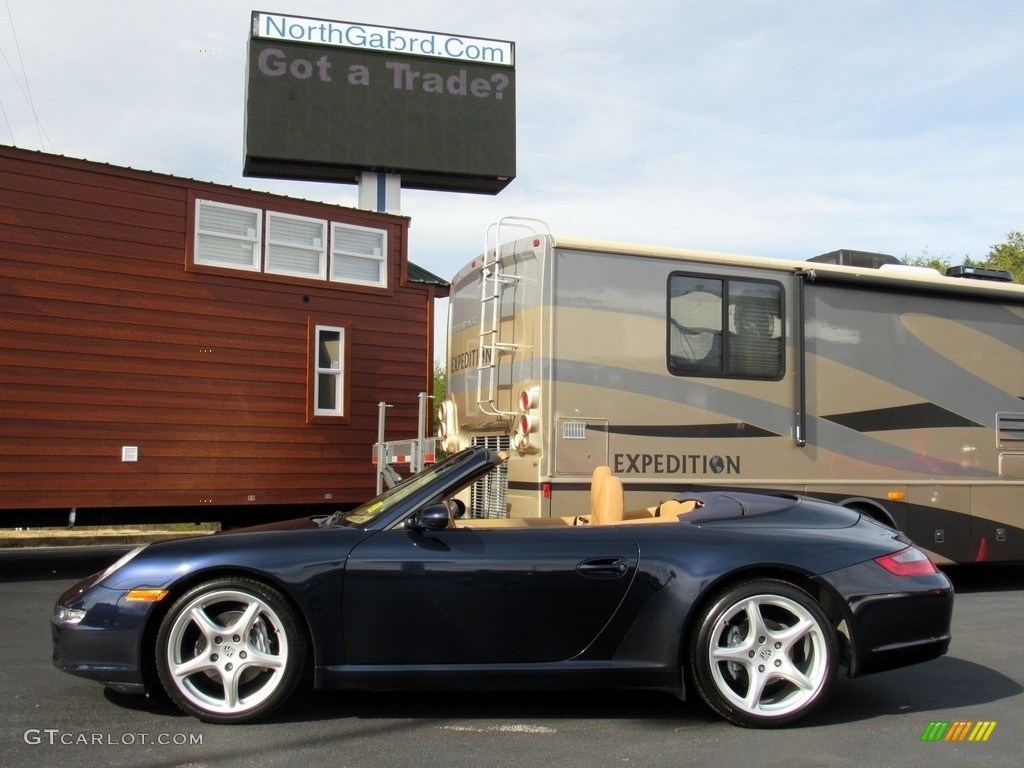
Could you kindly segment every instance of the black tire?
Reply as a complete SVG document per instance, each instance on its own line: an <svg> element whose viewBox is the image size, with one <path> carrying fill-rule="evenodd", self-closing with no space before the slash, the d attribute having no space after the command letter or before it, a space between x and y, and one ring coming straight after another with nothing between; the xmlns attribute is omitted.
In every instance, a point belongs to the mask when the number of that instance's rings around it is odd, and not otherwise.
<svg viewBox="0 0 1024 768"><path fill-rule="evenodd" d="M833 684L838 663L838 642L834 628L819 604L811 595L789 583L772 579L758 579L737 584L718 594L698 618L688 645L688 658L696 690L711 709L735 724L748 727L771 728L790 724L808 715L826 698Z"/></svg>
<svg viewBox="0 0 1024 768"><path fill-rule="evenodd" d="M305 634L288 602L278 590L253 579L237 577L216 579L196 586L177 599L162 622L156 639L156 666L162 686L172 701L186 713L210 723L244 723L260 719L282 704L292 693L302 674L306 652Z"/></svg>

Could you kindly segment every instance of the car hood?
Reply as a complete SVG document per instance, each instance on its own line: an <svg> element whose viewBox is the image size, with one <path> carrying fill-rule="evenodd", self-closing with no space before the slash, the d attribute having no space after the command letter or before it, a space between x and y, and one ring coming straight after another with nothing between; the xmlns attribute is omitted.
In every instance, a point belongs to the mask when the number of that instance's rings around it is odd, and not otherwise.
<svg viewBox="0 0 1024 768"><path fill-rule="evenodd" d="M300 517L291 519L258 525L227 529L219 532L215 535L228 535L242 533L312 529L321 527L316 518L310 517Z"/></svg>

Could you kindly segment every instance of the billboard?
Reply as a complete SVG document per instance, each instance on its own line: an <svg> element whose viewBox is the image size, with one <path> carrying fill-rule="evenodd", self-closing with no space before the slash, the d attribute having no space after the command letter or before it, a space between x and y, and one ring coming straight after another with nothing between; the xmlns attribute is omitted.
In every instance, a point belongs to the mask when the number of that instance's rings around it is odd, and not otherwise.
<svg viewBox="0 0 1024 768"><path fill-rule="evenodd" d="M249 176L355 183L362 172L400 173L403 188L496 194L516 176L514 43L508 42L253 11L249 45L245 119L244 175Z"/></svg>

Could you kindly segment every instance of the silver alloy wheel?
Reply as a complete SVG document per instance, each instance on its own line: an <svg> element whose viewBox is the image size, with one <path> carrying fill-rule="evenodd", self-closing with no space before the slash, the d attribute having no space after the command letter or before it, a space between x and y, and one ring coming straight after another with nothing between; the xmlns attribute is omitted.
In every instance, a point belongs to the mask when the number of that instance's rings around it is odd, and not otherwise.
<svg viewBox="0 0 1024 768"><path fill-rule="evenodd" d="M804 607L792 600L778 595L764 594L743 599L721 613L712 632L715 641L709 644L707 651L712 678L719 692L737 708L752 715L782 716L797 711L816 696L827 678L828 656L824 634L817 620Z"/></svg>
<svg viewBox="0 0 1024 768"><path fill-rule="evenodd" d="M167 675L178 693L197 710L210 714L236 716L251 712L269 700L286 680L290 649L285 621L268 601L247 590L229 587L201 592L176 611L161 651L165 656Z"/></svg>
<svg viewBox="0 0 1024 768"><path fill-rule="evenodd" d="M691 642L690 657L696 685L701 696L716 711L736 724L758 727L774 727L790 723L806 715L823 700L833 681L838 661L838 642L834 628L818 603L810 594L787 582L766 579L741 583L720 594L703 613Z"/></svg>

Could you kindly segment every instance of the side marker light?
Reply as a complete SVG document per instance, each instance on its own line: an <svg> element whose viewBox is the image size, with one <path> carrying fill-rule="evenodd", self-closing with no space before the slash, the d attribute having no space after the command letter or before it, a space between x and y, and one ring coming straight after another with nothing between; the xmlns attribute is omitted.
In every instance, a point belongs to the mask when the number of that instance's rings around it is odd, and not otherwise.
<svg viewBox="0 0 1024 768"><path fill-rule="evenodd" d="M149 602L158 602L168 595L169 591L165 589L145 588L137 588L129 591L125 596L126 601Z"/></svg>

